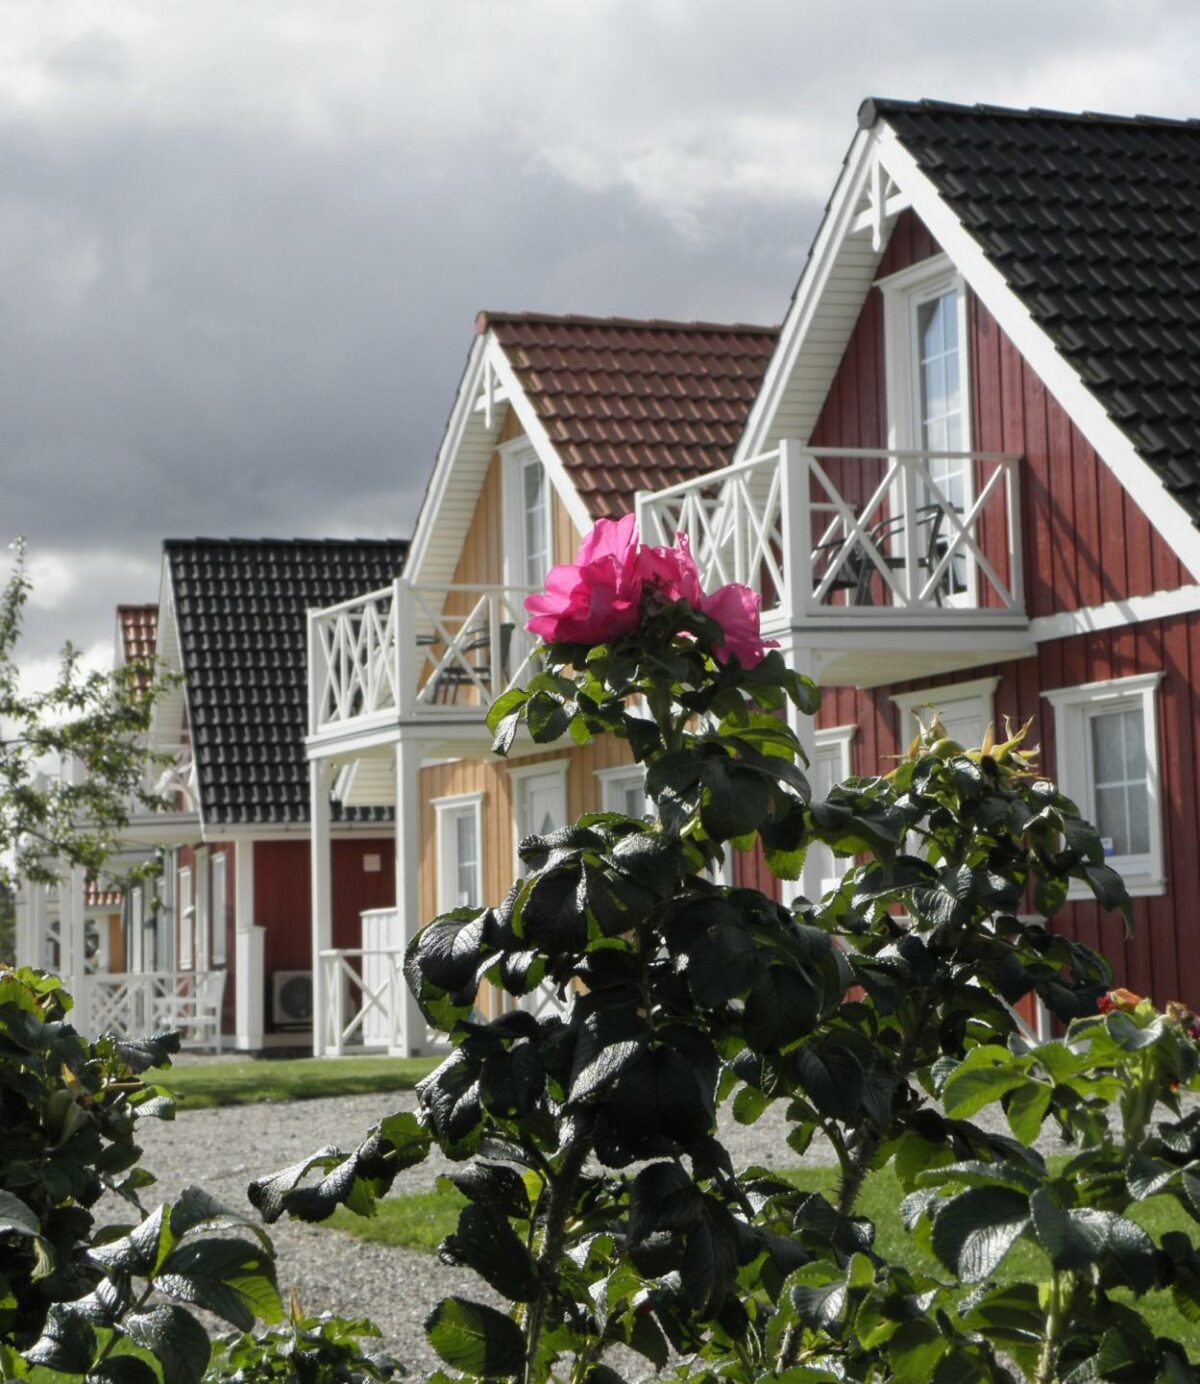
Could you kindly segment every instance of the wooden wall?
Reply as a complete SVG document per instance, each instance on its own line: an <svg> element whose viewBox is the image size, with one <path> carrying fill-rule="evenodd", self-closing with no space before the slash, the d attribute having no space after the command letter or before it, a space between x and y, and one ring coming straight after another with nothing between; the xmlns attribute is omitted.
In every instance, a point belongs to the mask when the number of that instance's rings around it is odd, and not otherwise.
<svg viewBox="0 0 1200 1384"><path fill-rule="evenodd" d="M1026 602L1031 618L1180 586L1188 579L1178 559L979 301L969 295L969 344L973 449L1023 454L1021 481ZM881 448L887 446L887 407L882 293L874 288L867 298L809 442L812 446ZM912 211L901 214L880 263L877 279L893 274L941 251ZM862 499L870 483L869 466L856 487L848 464L832 467L848 498ZM983 539L990 556L1005 549L1002 523Z"/></svg>

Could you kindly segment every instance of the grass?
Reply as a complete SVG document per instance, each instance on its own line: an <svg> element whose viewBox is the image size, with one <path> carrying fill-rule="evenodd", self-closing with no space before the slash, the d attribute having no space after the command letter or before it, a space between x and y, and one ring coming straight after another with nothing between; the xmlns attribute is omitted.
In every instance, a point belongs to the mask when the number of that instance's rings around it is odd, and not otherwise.
<svg viewBox="0 0 1200 1384"><path fill-rule="evenodd" d="M301 1100L323 1097L392 1092L410 1089L438 1064L436 1059L425 1059L358 1056L345 1058L250 1059L227 1062L185 1064L149 1071L146 1078L164 1086L179 1098L181 1112L230 1105Z"/></svg>
<svg viewBox="0 0 1200 1384"><path fill-rule="evenodd" d="M456 1189L441 1186L433 1192L388 1198L379 1203L375 1217L361 1218L340 1207L329 1224L371 1243L433 1253L442 1239L456 1228L459 1212L467 1201ZM883 1258L944 1277L945 1271L902 1226L899 1211L904 1192L890 1167L872 1174L865 1182L856 1211L876 1224L876 1248ZM1200 1359L1200 1326L1189 1322L1176 1310L1167 1292L1155 1291L1142 1299L1141 1305L1152 1331L1183 1344L1194 1362ZM1195 1235L1195 1224L1171 1197L1154 1197L1132 1208L1129 1215L1156 1239L1166 1230L1180 1230ZM1042 1252L1029 1242L1020 1241L1001 1264L997 1277L1000 1282L1039 1282L1048 1276L1049 1264ZM821 1193L833 1200L837 1184L837 1169L832 1166L779 1170L779 1175L801 1188ZM1119 1292L1113 1295L1129 1302L1132 1296Z"/></svg>

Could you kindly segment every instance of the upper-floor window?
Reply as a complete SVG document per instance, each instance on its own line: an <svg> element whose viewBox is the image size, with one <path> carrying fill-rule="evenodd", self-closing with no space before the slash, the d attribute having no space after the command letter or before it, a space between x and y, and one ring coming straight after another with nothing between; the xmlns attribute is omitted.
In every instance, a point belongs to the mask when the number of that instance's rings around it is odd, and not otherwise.
<svg viewBox="0 0 1200 1384"><path fill-rule="evenodd" d="M1165 885L1162 838L1156 692L1162 673L1151 673L1044 693L1055 710L1056 776L1060 786L1098 830L1108 864L1122 875L1130 894L1161 893ZM1072 885L1070 897L1091 897L1083 886Z"/></svg>
<svg viewBox="0 0 1200 1384"><path fill-rule="evenodd" d="M541 588L552 564L554 547L553 492L545 467L527 439L521 438L502 448L504 475L504 520L503 527L505 580L513 585Z"/></svg>
<svg viewBox="0 0 1200 1384"><path fill-rule="evenodd" d="M960 454L970 450L969 375L966 290L963 281L945 255L930 258L879 281L884 300L889 447L922 453L921 466L912 485L898 487L892 502L896 514L914 506L921 562L936 567L953 537L947 510L965 515L973 500L973 475L969 460ZM948 563L940 588L943 601L970 599L974 573L965 553L957 551Z"/></svg>

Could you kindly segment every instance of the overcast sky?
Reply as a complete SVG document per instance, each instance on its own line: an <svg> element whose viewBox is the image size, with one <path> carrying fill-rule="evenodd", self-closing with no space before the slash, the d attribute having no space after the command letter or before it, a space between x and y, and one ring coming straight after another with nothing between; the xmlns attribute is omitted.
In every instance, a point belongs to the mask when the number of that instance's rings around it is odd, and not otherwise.
<svg viewBox="0 0 1200 1384"><path fill-rule="evenodd" d="M66 638L108 654L115 602L155 600L163 536L408 535L472 337L480 307L769 322L781 319L866 94L1200 116L1200 9L1193 0L996 4L838 0L374 0L0 0L0 534L28 534L37 589L26 651L42 661Z"/></svg>

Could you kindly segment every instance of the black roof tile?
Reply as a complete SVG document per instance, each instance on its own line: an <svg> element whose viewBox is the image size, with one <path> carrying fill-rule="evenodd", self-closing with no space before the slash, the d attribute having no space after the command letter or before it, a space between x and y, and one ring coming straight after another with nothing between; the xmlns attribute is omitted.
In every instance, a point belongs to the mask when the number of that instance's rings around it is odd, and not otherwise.
<svg viewBox="0 0 1200 1384"><path fill-rule="evenodd" d="M204 819L209 824L303 823L308 820L308 775L303 741L306 733L307 609L334 604L388 585L400 571L408 546L402 539L290 540L195 539L166 541ZM390 811L353 810L343 815L356 820L390 818Z"/></svg>
<svg viewBox="0 0 1200 1384"><path fill-rule="evenodd" d="M1138 116L1128 117L874 99L863 104L859 123L886 121L1014 290L1131 441L1200 522L1200 466L1196 421L1200 416L1200 121Z"/></svg>

